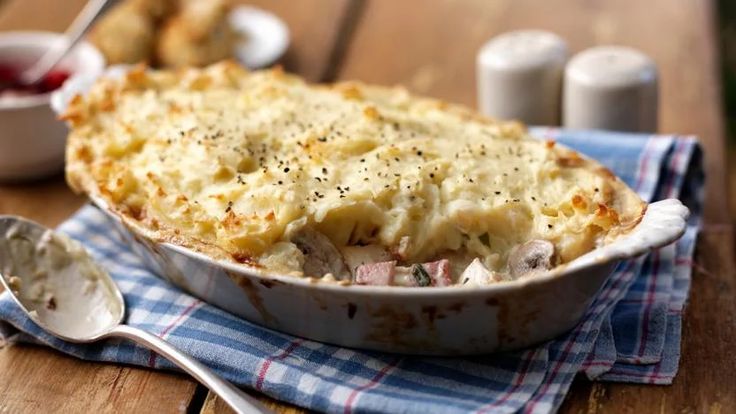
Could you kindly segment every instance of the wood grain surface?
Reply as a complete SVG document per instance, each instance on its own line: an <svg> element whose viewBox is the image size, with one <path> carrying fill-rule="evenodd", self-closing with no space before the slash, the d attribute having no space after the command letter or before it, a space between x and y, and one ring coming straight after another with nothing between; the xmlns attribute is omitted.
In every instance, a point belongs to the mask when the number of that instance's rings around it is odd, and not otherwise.
<svg viewBox="0 0 736 414"><path fill-rule="evenodd" d="M305 409L277 401L261 394L257 395L255 393L249 392L249 394L253 395L259 399L266 407L278 413L287 414L303 414L309 412ZM199 414L233 414L234 412L225 402L212 393L209 393L206 398Z"/></svg>
<svg viewBox="0 0 736 414"><path fill-rule="evenodd" d="M282 63L287 70L297 73L309 80L315 82L322 81L330 69L330 65L334 48L343 29L342 24L350 9L350 0L251 0L247 4L269 10L280 16L288 24L292 43L284 58Z"/></svg>
<svg viewBox="0 0 736 414"><path fill-rule="evenodd" d="M70 413L95 412L129 412L174 413L181 412L189 406L197 384L180 375L117 365L86 362L38 347L26 346L8 346L0 351L0 412L7 413L51 412Z"/></svg>
<svg viewBox="0 0 736 414"><path fill-rule="evenodd" d="M416 92L475 106L474 56L481 44L495 34L514 29L537 28L555 31L568 41L573 53L596 44L622 44L640 49L654 58L660 68L660 131L699 135L706 150L708 177L705 227L698 244L691 300L684 315L681 369L673 386L647 386L576 381L561 411L578 413L621 412L736 412L736 355L731 349L736 342L736 284L733 231L727 211L723 128L713 2L705 0L678 1L666 0L555 0L551 1L517 0L352 0L257 0L250 3L276 12L289 24L293 42L283 62L286 68L311 80L355 79L384 84L402 84ZM200 412L208 414L230 412L224 404L185 376L142 369L79 361L39 347L12 345L0 350L0 412ZM0 213L22 214L48 225L58 224L84 202L67 189L61 176L34 183L0 186ZM84 0L5 0L0 9L0 29L64 29ZM260 396L276 412L298 413L304 410Z"/></svg>

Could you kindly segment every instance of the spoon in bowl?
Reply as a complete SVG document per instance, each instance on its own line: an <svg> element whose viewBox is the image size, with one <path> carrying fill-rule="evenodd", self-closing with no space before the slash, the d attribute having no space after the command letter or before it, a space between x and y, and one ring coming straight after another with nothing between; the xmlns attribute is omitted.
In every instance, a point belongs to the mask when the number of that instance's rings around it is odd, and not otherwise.
<svg viewBox="0 0 736 414"><path fill-rule="evenodd" d="M28 86L37 84L43 80L49 73L71 50L83 37L89 30L94 22L116 1L113 0L89 0L65 32L63 37L58 44L54 45L39 58L31 67L24 70L16 75L15 83Z"/></svg>
<svg viewBox="0 0 736 414"><path fill-rule="evenodd" d="M95 262L80 243L26 219L12 216L0 216L0 281L18 305L36 324L49 333L63 340L76 343L87 343L113 337L127 338L160 354L193 376L221 398L238 413L266 413L270 412L259 402L220 377L204 365L155 335L124 324L125 306L122 294L108 273Z"/></svg>

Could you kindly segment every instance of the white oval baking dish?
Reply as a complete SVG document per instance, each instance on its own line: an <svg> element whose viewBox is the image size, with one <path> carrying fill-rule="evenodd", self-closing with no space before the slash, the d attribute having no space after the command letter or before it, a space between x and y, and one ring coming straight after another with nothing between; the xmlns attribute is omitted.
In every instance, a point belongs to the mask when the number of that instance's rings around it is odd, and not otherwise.
<svg viewBox="0 0 736 414"><path fill-rule="evenodd" d="M94 197L92 201L112 218L134 250L154 272L193 295L243 318L276 330L318 341L350 347L411 354L442 355L478 354L525 347L554 337L574 327L618 262L623 259L632 258L675 241L684 233L688 209L674 198L650 204L641 222L629 233L543 275L480 287L446 287L424 288L363 286L357 285L343 286L307 278L260 274L255 270L233 262L219 261L177 245L151 240L126 223L126 219L111 211L103 200Z"/></svg>
<svg viewBox="0 0 736 414"><path fill-rule="evenodd" d="M318 341L350 347L409 354L448 355L478 354L525 347L554 337L574 327L620 260L632 258L673 242L685 232L688 209L674 198L649 204L641 221L631 232L568 263L538 276L479 287L440 287L422 288L354 285L344 286L311 278L261 274L256 270L234 262L215 260L205 255L174 244L159 242L148 237L126 218L117 214L100 198L92 196L92 201L112 218L134 250L155 273L193 295L243 318L279 331ZM93 79L71 79L51 100L56 112L63 112L66 103L74 94L84 93L92 83ZM111 75L125 71L118 67Z"/></svg>

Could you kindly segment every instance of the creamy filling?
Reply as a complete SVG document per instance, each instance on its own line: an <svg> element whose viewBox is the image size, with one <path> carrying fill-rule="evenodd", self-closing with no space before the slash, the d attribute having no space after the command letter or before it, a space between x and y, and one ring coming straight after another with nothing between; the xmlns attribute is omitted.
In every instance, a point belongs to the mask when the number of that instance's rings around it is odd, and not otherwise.
<svg viewBox="0 0 736 414"><path fill-rule="evenodd" d="M546 240L532 240L512 248L509 253L506 266L500 271L491 270L483 264L482 259L466 252L455 251L435 260L421 263L409 263L403 259L400 252L391 252L380 245L354 245L338 248L324 235L310 228L303 228L292 236L290 244L296 248L283 250L299 257L290 261L300 263L304 274L308 276L322 277L328 280L336 279L362 285L418 287L462 285L467 286L485 285L525 277L529 277L551 269L556 261L554 245Z"/></svg>

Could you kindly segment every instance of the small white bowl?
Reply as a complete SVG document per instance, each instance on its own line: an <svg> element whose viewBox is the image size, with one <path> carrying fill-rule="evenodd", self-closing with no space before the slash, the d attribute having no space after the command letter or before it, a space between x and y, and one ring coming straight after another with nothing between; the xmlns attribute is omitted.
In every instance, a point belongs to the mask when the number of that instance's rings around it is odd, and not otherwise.
<svg viewBox="0 0 736 414"><path fill-rule="evenodd" d="M0 97L0 181L16 181L42 177L61 171L63 167L67 128L64 122L59 121L50 106L50 93L36 95L9 97ZM21 68L29 66L47 50L63 37L55 32L0 32L0 63L13 65ZM68 71L73 75L83 74L93 76L99 75L104 70L105 61L101 53L89 43L81 42L57 67Z"/></svg>
<svg viewBox="0 0 736 414"><path fill-rule="evenodd" d="M235 55L240 62L250 69L256 69L265 67L277 61L288 49L290 38L289 29L285 22L273 13L256 7L240 5L234 8L229 15L229 20L232 27L244 39L235 46Z"/></svg>

